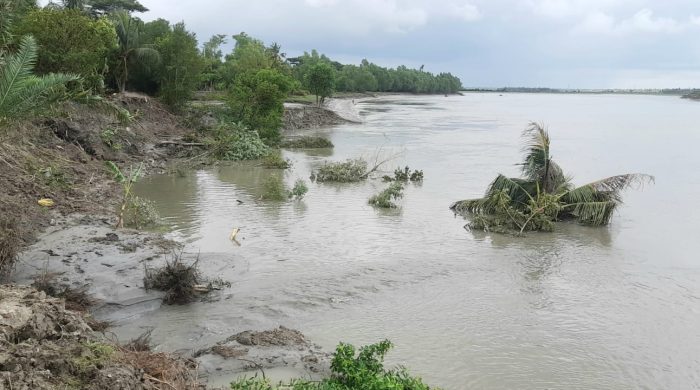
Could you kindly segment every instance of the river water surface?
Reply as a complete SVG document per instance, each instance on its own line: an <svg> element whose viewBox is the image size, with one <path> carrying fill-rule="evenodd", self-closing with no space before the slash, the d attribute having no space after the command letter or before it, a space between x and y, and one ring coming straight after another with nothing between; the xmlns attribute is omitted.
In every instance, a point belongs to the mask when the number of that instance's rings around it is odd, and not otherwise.
<svg viewBox="0 0 700 390"><path fill-rule="evenodd" d="M246 164L195 171L185 177L155 176L139 184L138 193L153 200L172 229L172 236L187 243L187 251L200 253L203 274L219 276L234 283L221 300L182 307L164 307L148 313L136 322L155 327L154 340L171 349L205 346L246 328L294 327L331 351L339 340L361 345L387 338L396 344L387 361L407 366L428 383L450 389L700 389L700 208L696 207L700 188L700 104L671 97L610 95L468 94L461 96L387 96L357 103L356 107L365 122L312 131L329 137L337 147L331 150L284 152L294 165L287 173ZM625 193L625 202L608 228L593 228L561 223L555 232L516 237L465 231L463 218L455 217L447 207L455 200L479 196L498 172L517 176L522 131L531 120L546 122L551 132L553 158L580 184L619 173L642 172L655 175L657 184ZM367 205L367 198L386 186L379 179L353 184L309 183L309 194L300 202L275 203L259 201L262 182L270 175L281 175L289 185L326 161L365 156L372 161L377 156L396 156L385 168L407 165L425 171L423 185L408 185L399 210L379 211ZM238 245L228 239L231 229L239 227ZM128 323L120 329L128 334Z"/></svg>

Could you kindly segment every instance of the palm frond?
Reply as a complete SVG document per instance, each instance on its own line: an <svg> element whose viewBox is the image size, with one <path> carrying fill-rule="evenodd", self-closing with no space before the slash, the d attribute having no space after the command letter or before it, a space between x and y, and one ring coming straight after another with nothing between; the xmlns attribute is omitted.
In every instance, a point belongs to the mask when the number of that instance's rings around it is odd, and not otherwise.
<svg viewBox="0 0 700 390"><path fill-rule="evenodd" d="M140 47L133 50L133 54L136 59L140 61L152 64L156 64L160 62L161 58L160 53L155 49L151 47L146 46L144 47Z"/></svg>
<svg viewBox="0 0 700 390"><path fill-rule="evenodd" d="M67 74L51 74L39 77L31 73L37 57L37 49L35 41L31 36L26 36L20 41L19 50L14 54L3 57L4 66L0 71L0 118L10 119L17 118L31 114L53 102L57 96L55 92L66 83L80 79L78 76Z"/></svg>
<svg viewBox="0 0 700 390"><path fill-rule="evenodd" d="M550 136L544 125L532 121L523 133L525 140L523 148L524 157L521 166L523 176L529 180L538 182L543 190L548 193L552 193L557 188L565 184L567 179L562 170L552 159L550 151Z"/></svg>
<svg viewBox="0 0 700 390"><path fill-rule="evenodd" d="M630 188L640 187L649 183L653 183L655 179L653 176L645 174L623 174L609 177L580 186L563 194L562 199L568 203L577 203L593 201L604 199L616 200L621 203L621 191Z"/></svg>
<svg viewBox="0 0 700 390"><path fill-rule="evenodd" d="M614 211L620 202L616 200L604 200L602 201L595 201L570 204L566 205L567 210L567 215L575 219L580 223L593 226L598 226L607 225L612 217Z"/></svg>

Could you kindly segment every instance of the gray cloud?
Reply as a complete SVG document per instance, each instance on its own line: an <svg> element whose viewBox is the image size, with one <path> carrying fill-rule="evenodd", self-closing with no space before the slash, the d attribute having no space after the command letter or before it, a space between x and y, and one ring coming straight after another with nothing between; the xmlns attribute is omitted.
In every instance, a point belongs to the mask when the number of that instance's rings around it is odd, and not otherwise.
<svg viewBox="0 0 700 390"><path fill-rule="evenodd" d="M173 21L183 21L203 40L216 33L234 34L244 31L267 42L278 42L289 55L297 55L315 48L335 59L357 62L364 58L386 66L425 64L428 71L453 71L469 86L501 86L506 85L572 87L677 87L700 86L700 2L693 0L506 0L228 0L204 0L198 2L143 0L150 12L141 16L147 20L161 17Z"/></svg>

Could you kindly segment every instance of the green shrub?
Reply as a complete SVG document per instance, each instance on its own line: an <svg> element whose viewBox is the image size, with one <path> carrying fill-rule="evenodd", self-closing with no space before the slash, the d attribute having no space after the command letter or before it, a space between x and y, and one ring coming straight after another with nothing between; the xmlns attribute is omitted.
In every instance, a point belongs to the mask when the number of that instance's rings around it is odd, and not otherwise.
<svg viewBox="0 0 700 390"><path fill-rule="evenodd" d="M269 150L255 131L249 130L241 124L236 124L222 123L213 131L213 135L208 142L210 153L216 159L232 161L249 160L258 159L266 155Z"/></svg>
<svg viewBox="0 0 700 390"><path fill-rule="evenodd" d="M315 175L316 179L320 182L356 182L365 179L367 175L367 161L360 159L351 159L344 162L334 162L328 163L319 168Z"/></svg>
<svg viewBox="0 0 700 390"><path fill-rule="evenodd" d="M299 199L303 198L306 193L308 192L308 188L304 180L300 179L299 179L295 182L294 186L290 192L289 197L292 198Z"/></svg>
<svg viewBox="0 0 700 390"><path fill-rule="evenodd" d="M387 188L379 193L371 197L368 202L371 205L382 208L395 208L399 207L392 201L399 199L403 197L403 185L399 182L394 182Z"/></svg>
<svg viewBox="0 0 700 390"><path fill-rule="evenodd" d="M331 365L332 374L330 378L315 382L297 379L285 384L273 385L269 380L262 378L244 378L230 384L231 390L280 390L284 389L301 390L430 390L429 386L423 383L420 378L413 377L403 368L388 370L384 368L383 361L386 354L392 345L387 339L379 343L363 347L358 352L353 345L342 343L338 345Z"/></svg>
<svg viewBox="0 0 700 390"><path fill-rule="evenodd" d="M288 169L291 165L290 161L283 158L281 151L278 149L274 149L269 152L263 159L262 164L265 168L276 169Z"/></svg>
<svg viewBox="0 0 700 390"><path fill-rule="evenodd" d="M383 180L389 182L389 181L408 182L409 180L412 182L423 182L423 170L417 170L411 171L407 165L404 169L399 168L395 169L393 177L387 175L383 176Z"/></svg>
<svg viewBox="0 0 700 390"><path fill-rule="evenodd" d="M117 38L114 27L106 18L93 19L76 10L40 8L30 12L22 18L16 27L15 33L20 36L25 35L31 35L35 38L40 49L36 69L38 74L59 73L69 73L76 74L81 76L86 87L100 93L104 88L102 74L109 52L117 46Z"/></svg>
<svg viewBox="0 0 700 390"><path fill-rule="evenodd" d="M333 148L334 146L332 142L326 138L322 137L308 136L303 136L303 137L286 140L282 142L281 146L284 148L288 148L292 149L297 148L303 149L320 148Z"/></svg>

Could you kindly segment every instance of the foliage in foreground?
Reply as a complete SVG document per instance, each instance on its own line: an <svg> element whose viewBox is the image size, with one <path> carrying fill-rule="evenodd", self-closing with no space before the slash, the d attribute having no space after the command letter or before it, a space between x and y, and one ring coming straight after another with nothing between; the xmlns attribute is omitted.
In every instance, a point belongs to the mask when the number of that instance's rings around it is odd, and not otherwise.
<svg viewBox="0 0 700 390"><path fill-rule="evenodd" d="M342 343L337 346L335 354L331 364L332 376L319 382L314 382L303 380L295 380L287 384L272 385L269 380L262 378L247 378L231 383L231 390L279 390L283 389L304 390L430 390L429 386L423 383L420 378L413 377L403 368L385 370L383 361L386 354L393 345L387 340L378 343L363 347L358 352L353 345Z"/></svg>
<svg viewBox="0 0 700 390"><path fill-rule="evenodd" d="M56 101L62 96L59 92L66 83L78 80L78 76L61 74L51 74L39 77L32 73L37 57L37 46L33 37L27 35L19 42L19 48L16 53L10 54L4 51L0 51L0 97L0 126L10 120L23 118L42 110L46 109L49 104Z"/></svg>
<svg viewBox="0 0 700 390"><path fill-rule="evenodd" d="M499 174L488 188L483 198L459 201L450 206L454 211L470 218L469 228L496 232L553 231L555 221L574 220L586 225L597 226L605 225L609 223L616 208L622 203L621 191L627 188L653 182L653 176L642 174L626 174L609 177L575 188L563 171L552 159L550 152L550 140L549 135L542 125L532 122L523 134L526 140L524 147L524 159L521 164L522 178L510 178Z"/></svg>
<svg viewBox="0 0 700 390"><path fill-rule="evenodd" d="M302 136L302 137L286 140L282 142L281 147L285 148L294 149L296 148L301 149L324 148L333 148L334 146L332 142L326 138L322 137L314 136Z"/></svg>
<svg viewBox="0 0 700 390"><path fill-rule="evenodd" d="M403 185L399 182L393 182L385 189L379 193L369 198L368 203L373 206L381 208L396 208L399 206L393 202L403 197Z"/></svg>

